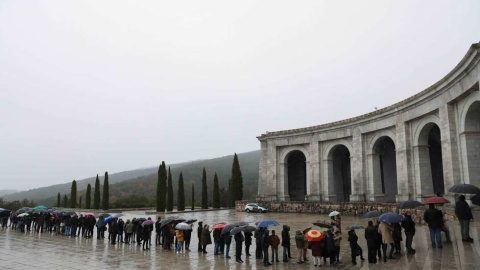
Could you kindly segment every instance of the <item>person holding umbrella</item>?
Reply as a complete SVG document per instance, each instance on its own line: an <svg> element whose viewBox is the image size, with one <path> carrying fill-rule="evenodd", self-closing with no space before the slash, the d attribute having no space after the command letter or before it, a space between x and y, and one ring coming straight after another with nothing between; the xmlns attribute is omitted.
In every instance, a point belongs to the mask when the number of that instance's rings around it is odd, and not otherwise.
<svg viewBox="0 0 480 270"><path fill-rule="evenodd" d="M413 238L415 234L415 223L412 218L411 216L411 212L407 210L404 216L405 218L401 223L401 225L404 229L404 231L406 239L406 249L408 254L415 254L416 251L412 247Z"/></svg>
<svg viewBox="0 0 480 270"><path fill-rule="evenodd" d="M375 228L373 225L373 221L370 220L366 229L365 230L365 238L367 242L368 254L368 262L371 263L377 263L375 251L376 253L376 233Z"/></svg>
<svg viewBox="0 0 480 270"><path fill-rule="evenodd" d="M443 248L441 237L441 231L443 223L443 216L441 211L435 208L434 204L430 202L429 206L429 209L425 211L424 215L424 219L425 221L428 225L430 233L431 244L433 248Z"/></svg>
<svg viewBox="0 0 480 270"><path fill-rule="evenodd" d="M473 240L470 236L469 232L470 228L470 222L473 221L473 216L470 207L466 201L465 200L465 196L460 194L459 199L456 203L455 208L455 213L459 220L461 230L462 240L462 241L467 242L473 242Z"/></svg>
<svg viewBox="0 0 480 270"><path fill-rule="evenodd" d="M253 234L250 232L244 232L245 240L245 246L246 256L249 257L251 256L250 251L250 247L252 244L252 240Z"/></svg>
<svg viewBox="0 0 480 270"><path fill-rule="evenodd" d="M268 250L271 244L270 242L269 231L268 229L265 229L261 241L262 246L263 250L263 260L264 266L268 266L273 265L269 262L268 257Z"/></svg>
<svg viewBox="0 0 480 270"><path fill-rule="evenodd" d="M362 262L364 261L363 252L362 248L358 245L358 237L355 232L355 230L351 229L348 233L349 237L348 240L350 244L351 252L352 264L357 265L356 258L359 254Z"/></svg>
<svg viewBox="0 0 480 270"><path fill-rule="evenodd" d="M177 248L176 253L180 253L182 250L182 249L184 242L184 231L182 230L177 230L176 232L177 244Z"/></svg>
<svg viewBox="0 0 480 270"><path fill-rule="evenodd" d="M236 262L239 263L243 263L243 260L241 259L242 247L244 239L242 232L239 232L234 235L234 237L236 246Z"/></svg>
<svg viewBox="0 0 480 270"><path fill-rule="evenodd" d="M211 235L210 236L211 231L208 229L210 228L209 225L205 224L201 232L201 237L202 251L205 255L207 253L206 249L207 245L212 244Z"/></svg>
<svg viewBox="0 0 480 270"><path fill-rule="evenodd" d="M387 251L387 247L389 243L391 245L389 259L396 259L393 257L394 247L394 242L392 237L393 227L388 224L384 222L381 222L378 229L379 232L382 236L382 242L383 258L385 263L387 260L387 255L386 257Z"/></svg>
<svg viewBox="0 0 480 270"><path fill-rule="evenodd" d="M105 227L104 219L105 218L101 217L97 220L96 224L97 230L97 240L103 239L104 237L104 225Z"/></svg>
<svg viewBox="0 0 480 270"><path fill-rule="evenodd" d="M109 225L110 231L111 229L110 238L111 244L114 245L116 244L117 235L118 231L118 226L117 219L115 218L113 218L110 223Z"/></svg>
<svg viewBox="0 0 480 270"><path fill-rule="evenodd" d="M193 223L188 225L190 226L190 230L186 230L184 231L184 235L185 243L184 241L185 247L185 251L189 252L190 250L191 235L192 233L193 227Z"/></svg>
<svg viewBox="0 0 480 270"><path fill-rule="evenodd" d="M162 245L161 240L161 231L160 227L161 223L161 218L159 215L155 224L155 229L156 235L155 244L156 246L160 245L160 246Z"/></svg>
<svg viewBox="0 0 480 270"><path fill-rule="evenodd" d="M229 232L228 232L223 235L225 244L225 257L226 259L230 259L231 257L229 255L230 248L232 240L232 237Z"/></svg>

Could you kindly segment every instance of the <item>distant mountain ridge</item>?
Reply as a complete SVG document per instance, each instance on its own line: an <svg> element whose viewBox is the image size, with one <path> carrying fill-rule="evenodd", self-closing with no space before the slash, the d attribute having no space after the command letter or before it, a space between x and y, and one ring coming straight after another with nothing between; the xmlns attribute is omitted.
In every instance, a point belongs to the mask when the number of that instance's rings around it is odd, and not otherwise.
<svg viewBox="0 0 480 270"><path fill-rule="evenodd" d="M213 173L217 172L220 184L224 186L231 174L231 168L233 160L233 155L218 158L192 161L169 165L172 171L172 177L175 188L178 179L178 175L182 170L185 181L185 190L187 199L191 188L189 183L195 183L196 187L200 188L201 173L203 168L206 168L209 180L213 179ZM142 190L140 195L151 195L150 192L154 195L155 189L151 186L156 184L158 166L109 174L110 194L113 201L117 198L132 195L137 195L138 191ZM70 195L71 182L54 185L0 196L8 201L28 199L41 203L53 205L57 193ZM241 168L243 174L244 182L249 184L248 191L256 194L258 175L260 151L255 151L238 154ZM77 189L81 197L84 194L88 184L92 184L92 193L96 176L77 181ZM98 175L103 185L104 174ZM201 193L196 193L198 199ZM145 194L144 190L148 190L148 194ZM132 189L133 184L137 187ZM145 184L148 188L144 188ZM250 185L255 182L255 185ZM126 181L128 182L122 185Z"/></svg>
<svg viewBox="0 0 480 270"><path fill-rule="evenodd" d="M4 195L15 193L20 192L17 190L0 190L0 197Z"/></svg>

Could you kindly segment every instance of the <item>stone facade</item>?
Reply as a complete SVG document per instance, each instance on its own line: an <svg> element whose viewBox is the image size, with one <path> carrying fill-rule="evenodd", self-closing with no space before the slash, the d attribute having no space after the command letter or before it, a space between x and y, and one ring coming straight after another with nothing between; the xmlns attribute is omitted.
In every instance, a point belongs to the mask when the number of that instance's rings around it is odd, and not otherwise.
<svg viewBox="0 0 480 270"><path fill-rule="evenodd" d="M465 56L453 70L434 85L409 98L391 106L358 117L318 126L266 133L258 137L261 145L261 153L257 201L290 201L292 197L302 201L343 202L396 202L408 200L421 200L440 192L452 200L454 195L448 193L448 187L458 183L468 183L480 186L480 43L472 45Z"/></svg>

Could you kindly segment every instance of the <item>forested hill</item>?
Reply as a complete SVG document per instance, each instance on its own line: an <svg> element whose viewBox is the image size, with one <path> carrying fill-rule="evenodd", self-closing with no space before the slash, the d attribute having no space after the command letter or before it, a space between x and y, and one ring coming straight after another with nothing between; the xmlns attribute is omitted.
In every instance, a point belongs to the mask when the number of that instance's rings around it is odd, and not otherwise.
<svg viewBox="0 0 480 270"><path fill-rule="evenodd" d="M167 162L167 166L171 166L173 182L176 195L176 188L180 171L184 172L183 173L185 184L186 197L188 202L191 187L190 183L194 182L199 191L202 172L202 168L206 168L209 184L213 186L213 175L216 170L219 178L220 187L226 187L230 176L233 159L233 155L216 158L169 165ZM153 167L109 174L110 192L112 200L133 195L155 196L155 189L158 167ZM67 183L44 187L2 196L7 201L28 199L41 203L52 205L58 193L70 195L71 182ZM244 181L245 190L244 194L250 194L253 199L257 191L257 183L258 179L260 151L256 151L238 154L239 159ZM79 190L79 195L84 197L85 190L89 182L94 187L95 177L91 177L83 180L77 181L77 190ZM103 174L98 174L103 185ZM196 193L198 199L201 193Z"/></svg>

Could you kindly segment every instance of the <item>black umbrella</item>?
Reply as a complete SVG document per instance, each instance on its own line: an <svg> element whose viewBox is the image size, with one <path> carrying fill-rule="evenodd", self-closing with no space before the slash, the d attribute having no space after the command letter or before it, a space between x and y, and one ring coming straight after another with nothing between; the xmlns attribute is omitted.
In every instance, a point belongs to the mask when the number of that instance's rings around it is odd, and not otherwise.
<svg viewBox="0 0 480 270"><path fill-rule="evenodd" d="M244 226L244 227L243 231L246 232L252 232L256 230L256 227L252 226Z"/></svg>
<svg viewBox="0 0 480 270"><path fill-rule="evenodd" d="M240 222L236 222L231 225L235 226L248 226L249 224L248 222L242 221L238 221Z"/></svg>
<svg viewBox="0 0 480 270"><path fill-rule="evenodd" d="M456 184L449 188L448 191L453 193L472 194L480 194L480 189L477 187L473 185L469 184Z"/></svg>
<svg viewBox="0 0 480 270"><path fill-rule="evenodd" d="M20 209L16 211L15 214L18 215L26 212L24 211L26 210Z"/></svg>
<svg viewBox="0 0 480 270"><path fill-rule="evenodd" d="M230 231L230 235L234 235L238 233L243 232L245 230L246 226L244 227L236 227Z"/></svg>
<svg viewBox="0 0 480 270"><path fill-rule="evenodd" d="M383 214L382 212L378 211L370 211L366 213L362 216L363 219L376 218Z"/></svg>
<svg viewBox="0 0 480 270"><path fill-rule="evenodd" d="M401 203L397 206L397 209L411 209L424 205L420 202L416 201L405 201Z"/></svg>
<svg viewBox="0 0 480 270"><path fill-rule="evenodd" d="M109 213L103 213L101 214L97 217L101 217L106 218L112 215L108 214Z"/></svg>
<svg viewBox="0 0 480 270"><path fill-rule="evenodd" d="M167 225L171 223L173 223L176 221L173 219L166 219L162 221L161 222L160 228L162 228Z"/></svg>
<svg viewBox="0 0 480 270"><path fill-rule="evenodd" d="M328 228L326 229L332 228L332 221L326 220L317 220L317 221L313 223L313 225L318 226L324 228Z"/></svg>
<svg viewBox="0 0 480 270"><path fill-rule="evenodd" d="M182 218L178 218L174 219L174 224L176 224L181 223L186 221L186 219Z"/></svg>
<svg viewBox="0 0 480 270"><path fill-rule="evenodd" d="M135 222L139 222L140 224L147 220L146 218L139 218L135 220L137 221Z"/></svg>
<svg viewBox="0 0 480 270"><path fill-rule="evenodd" d="M185 223L190 224L191 224L197 221L197 219L189 219L185 221Z"/></svg>
<svg viewBox="0 0 480 270"><path fill-rule="evenodd" d="M480 205L480 194L478 194L476 195L471 197L470 199L472 203L476 205Z"/></svg>
<svg viewBox="0 0 480 270"><path fill-rule="evenodd" d="M233 225L233 224L229 224L227 225L222 229L221 234L226 234L230 232L230 231L236 227L236 226Z"/></svg>
<svg viewBox="0 0 480 270"><path fill-rule="evenodd" d="M76 213L72 211L63 211L62 214L64 216L69 216L77 214Z"/></svg>

